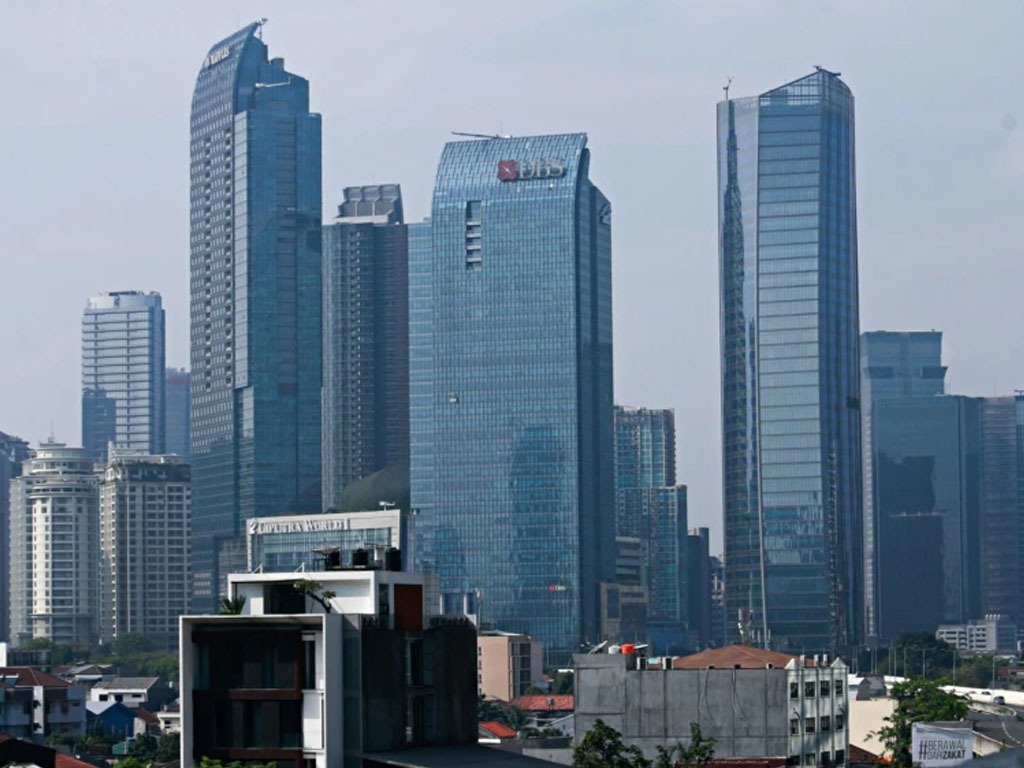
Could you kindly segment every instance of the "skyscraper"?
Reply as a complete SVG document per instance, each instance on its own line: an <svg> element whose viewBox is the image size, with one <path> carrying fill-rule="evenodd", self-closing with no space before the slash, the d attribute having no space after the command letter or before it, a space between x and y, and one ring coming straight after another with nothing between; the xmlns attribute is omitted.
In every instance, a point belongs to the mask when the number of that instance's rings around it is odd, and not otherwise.
<svg viewBox="0 0 1024 768"><path fill-rule="evenodd" d="M164 376L165 342L164 314L160 294L135 291L103 292L88 299L82 320L82 445L93 460L105 460L109 442L121 447L156 453L164 450Z"/></svg>
<svg viewBox="0 0 1024 768"><path fill-rule="evenodd" d="M781 650L834 651L858 638L860 630L861 498L858 300L853 95L837 74L819 68L814 73L755 97L725 100L718 105L718 149L722 372L723 474L727 624L731 638L761 643Z"/></svg>
<svg viewBox="0 0 1024 768"><path fill-rule="evenodd" d="M94 643L96 636L98 567L98 480L92 460L83 448L70 448L61 443L42 443L23 463L21 475L11 482L10 523L10 640L20 645L35 637L48 638L55 644Z"/></svg>
<svg viewBox="0 0 1024 768"><path fill-rule="evenodd" d="M189 468L178 455L154 456L131 450L117 449L111 453L100 484L99 524L100 534L99 629L102 640L108 644L126 632L143 632L153 645L161 649L176 650L178 635L178 617L188 612L188 538L190 499Z"/></svg>
<svg viewBox="0 0 1024 768"><path fill-rule="evenodd" d="M212 610L225 588L226 573L245 568L244 519L320 509L321 287L321 117L309 112L309 83L285 69L283 58L268 59L268 49L260 37L261 23L253 23L214 45L202 62L193 95L191 118L191 420L193 501L193 610Z"/></svg>
<svg viewBox="0 0 1024 768"><path fill-rule="evenodd" d="M22 463L28 458L28 443L22 439L0 432L0 632L4 639L9 639L10 614L9 607L10 592L9 553L9 537L10 493L12 480L21 474Z"/></svg>
<svg viewBox="0 0 1024 768"><path fill-rule="evenodd" d="M878 525L876 512L875 463L872 420L875 404L883 400L939 395L944 393L946 367L942 363L941 355L942 333L935 331L911 332L874 331L862 333L860 346L861 366L863 487L864 633L868 639L878 635L877 553L875 545Z"/></svg>
<svg viewBox="0 0 1024 768"><path fill-rule="evenodd" d="M401 191L397 184L345 188L344 200L333 223L323 228L323 357L324 361L322 483L323 506L337 508L342 487L398 462L407 467L409 452L408 272L407 229L403 222Z"/></svg>
<svg viewBox="0 0 1024 768"><path fill-rule="evenodd" d="M190 438L190 416L189 412L190 394L190 375L188 370L184 369L167 368L165 383L165 453L181 456L189 463L191 453Z"/></svg>
<svg viewBox="0 0 1024 768"><path fill-rule="evenodd" d="M588 177L590 157L584 133L450 142L445 146L436 177L428 251L421 240L425 225L410 228L410 416L413 525L429 531L430 544L422 549L439 573L447 607L466 604L497 629L529 634L543 642L550 663L567 663L581 642L599 635L599 583L611 580L614 563L613 521L611 271L610 204Z"/></svg>

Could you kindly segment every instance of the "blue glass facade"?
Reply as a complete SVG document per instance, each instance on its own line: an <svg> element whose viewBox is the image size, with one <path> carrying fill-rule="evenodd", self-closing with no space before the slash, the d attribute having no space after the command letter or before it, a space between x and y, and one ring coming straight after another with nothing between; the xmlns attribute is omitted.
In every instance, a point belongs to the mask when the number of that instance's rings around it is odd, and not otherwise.
<svg viewBox="0 0 1024 768"><path fill-rule="evenodd" d="M543 642L551 663L568 663L571 652L599 635L599 583L614 573L610 204L588 177L590 155L583 134L450 142L444 149L437 174L430 224L409 226L411 483L415 525L426 532L425 565L439 572L444 600L452 606L474 601L484 620L503 630L529 633ZM430 251L421 239L429 225Z"/></svg>
<svg viewBox="0 0 1024 768"><path fill-rule="evenodd" d="M309 114L309 82L285 70L283 59L271 59L253 23L213 46L202 64L193 95L191 119L191 423L193 502L192 582L193 611L211 611L225 588L226 573L245 569L244 519L294 512L320 511L321 261L321 131L319 115Z"/></svg>
<svg viewBox="0 0 1024 768"><path fill-rule="evenodd" d="M946 369L941 360L942 333L935 331L913 332L874 331L862 333L860 346L861 368L863 483L864 524L863 537L864 583L864 631L867 638L878 636L877 554L876 543L878 526L874 467L875 461L872 420L875 404L883 400L944 394Z"/></svg>
<svg viewBox="0 0 1024 768"><path fill-rule="evenodd" d="M738 640L742 623L746 640L792 651L836 650L858 638L860 630L861 496L857 257L853 96L837 74L819 71L756 97L728 100L718 104L719 201L723 436L723 478L727 622L731 640Z"/></svg>

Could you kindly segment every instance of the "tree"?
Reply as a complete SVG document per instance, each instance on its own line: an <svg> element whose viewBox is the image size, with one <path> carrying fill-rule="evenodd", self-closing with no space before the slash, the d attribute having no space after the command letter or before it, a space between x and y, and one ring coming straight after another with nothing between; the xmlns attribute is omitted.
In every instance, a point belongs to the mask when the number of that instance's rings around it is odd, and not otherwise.
<svg viewBox="0 0 1024 768"><path fill-rule="evenodd" d="M23 649L30 650L51 650L53 647L53 643L51 639L44 637L34 637L26 642L22 647Z"/></svg>
<svg viewBox="0 0 1024 768"><path fill-rule="evenodd" d="M118 768L146 768L146 763L136 757L129 755L121 760L116 764Z"/></svg>
<svg viewBox="0 0 1024 768"><path fill-rule="evenodd" d="M113 643L113 649L116 654L126 656L142 653L151 650L151 645L147 637L142 632L127 632L118 634Z"/></svg>
<svg viewBox="0 0 1024 768"><path fill-rule="evenodd" d="M553 674L551 688L551 693L555 695L566 694L572 694L574 686L574 673L571 671L564 671Z"/></svg>
<svg viewBox="0 0 1024 768"><path fill-rule="evenodd" d="M127 748L127 756L135 758L145 763L149 763L156 759L157 747L157 738L148 733L144 733L135 738Z"/></svg>
<svg viewBox="0 0 1024 768"><path fill-rule="evenodd" d="M965 717L969 708L967 700L961 696L941 690L941 686L949 683L944 680L928 680L918 677L893 685L890 694L897 704L895 711L885 719L886 725L876 733L892 757L893 765L902 768L909 768L912 764L911 753L912 723L917 722L956 721Z"/></svg>
<svg viewBox="0 0 1024 768"><path fill-rule="evenodd" d="M704 738L698 723L690 722L690 743L686 747L680 742L672 747L667 749L659 745L657 749L657 756L654 762L654 768L673 768L680 765L686 768L702 768L710 763L714 756L715 738Z"/></svg>
<svg viewBox="0 0 1024 768"><path fill-rule="evenodd" d="M221 598L219 615L240 615L245 606L245 596L231 598Z"/></svg>
<svg viewBox="0 0 1024 768"><path fill-rule="evenodd" d="M311 579L304 579L293 582L293 589L301 594L308 596L322 606L327 614L332 612L330 600L336 597L336 593L329 590L324 590L322 583Z"/></svg>
<svg viewBox="0 0 1024 768"><path fill-rule="evenodd" d="M597 719L593 727L588 730L579 746L573 750L573 768L651 768L651 761L647 760L640 749L634 746L625 746L619 732L604 723L601 719Z"/></svg>

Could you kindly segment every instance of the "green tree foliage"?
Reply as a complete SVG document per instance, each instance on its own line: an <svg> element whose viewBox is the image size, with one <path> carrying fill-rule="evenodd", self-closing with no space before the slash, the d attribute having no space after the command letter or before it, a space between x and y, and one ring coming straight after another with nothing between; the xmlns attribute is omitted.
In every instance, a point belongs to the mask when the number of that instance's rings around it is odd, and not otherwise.
<svg viewBox="0 0 1024 768"><path fill-rule="evenodd" d="M144 763L157 762L170 762L178 759L180 750L179 734L163 734L156 736L145 734L136 738L128 748L128 756L139 760Z"/></svg>
<svg viewBox="0 0 1024 768"><path fill-rule="evenodd" d="M574 673L571 671L556 672L552 676L551 693L555 695L569 694L573 694L574 690Z"/></svg>
<svg viewBox="0 0 1024 768"><path fill-rule="evenodd" d="M653 768L674 768L679 765L685 768L702 768L710 763L714 756L715 738L704 738L700 728L696 722L690 722L690 743L685 746L680 742L671 748L657 747L657 756L653 764Z"/></svg>
<svg viewBox="0 0 1024 768"><path fill-rule="evenodd" d="M330 600L336 597L336 593L329 590L324 590L322 583L311 579L302 579L293 583L293 589L301 594L308 596L322 606L327 614L332 612Z"/></svg>
<svg viewBox="0 0 1024 768"><path fill-rule="evenodd" d="M151 650L151 644L146 636L140 632L126 632L118 634L113 643L113 649L115 654L122 656L132 655L146 652Z"/></svg>
<svg viewBox="0 0 1024 768"><path fill-rule="evenodd" d="M481 693L478 697L477 716L479 722L499 722L519 732L527 728L528 716L520 709L506 702L485 698Z"/></svg>
<svg viewBox="0 0 1024 768"><path fill-rule="evenodd" d="M245 606L245 597L237 597L233 598L221 598L219 615L240 615Z"/></svg>
<svg viewBox="0 0 1024 768"><path fill-rule="evenodd" d="M940 686L950 682L945 680L926 680L922 678L912 678L892 686L890 694L897 704L894 713L885 719L886 725L879 730L877 735L884 744L893 761L893 765L902 768L908 768L912 765L911 752L912 724L916 722L957 721L965 717L969 708L967 700L960 696L941 690Z"/></svg>
<svg viewBox="0 0 1024 768"><path fill-rule="evenodd" d="M220 760L207 757L202 757L199 764L199 768L243 768L241 761L233 761L228 763L224 763ZM247 763L244 768L276 768L276 762L269 762L264 764L256 763Z"/></svg>
<svg viewBox="0 0 1024 768"><path fill-rule="evenodd" d="M117 762L117 768L146 768L146 763L133 756L128 756Z"/></svg>
<svg viewBox="0 0 1024 768"><path fill-rule="evenodd" d="M625 745L618 731L598 719L592 728L588 730L580 744L573 750L573 768L651 768L652 762L645 758L639 748Z"/></svg>

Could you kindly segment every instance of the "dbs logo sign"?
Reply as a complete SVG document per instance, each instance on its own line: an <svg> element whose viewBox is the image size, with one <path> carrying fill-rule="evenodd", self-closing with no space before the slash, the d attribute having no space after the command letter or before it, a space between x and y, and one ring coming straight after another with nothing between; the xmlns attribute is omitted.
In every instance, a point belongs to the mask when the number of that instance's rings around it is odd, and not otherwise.
<svg viewBox="0 0 1024 768"><path fill-rule="evenodd" d="M512 160L503 160L498 162L498 170L497 174L500 181L512 181L538 179L558 178L565 175L565 162L559 158L533 158L520 161Z"/></svg>

